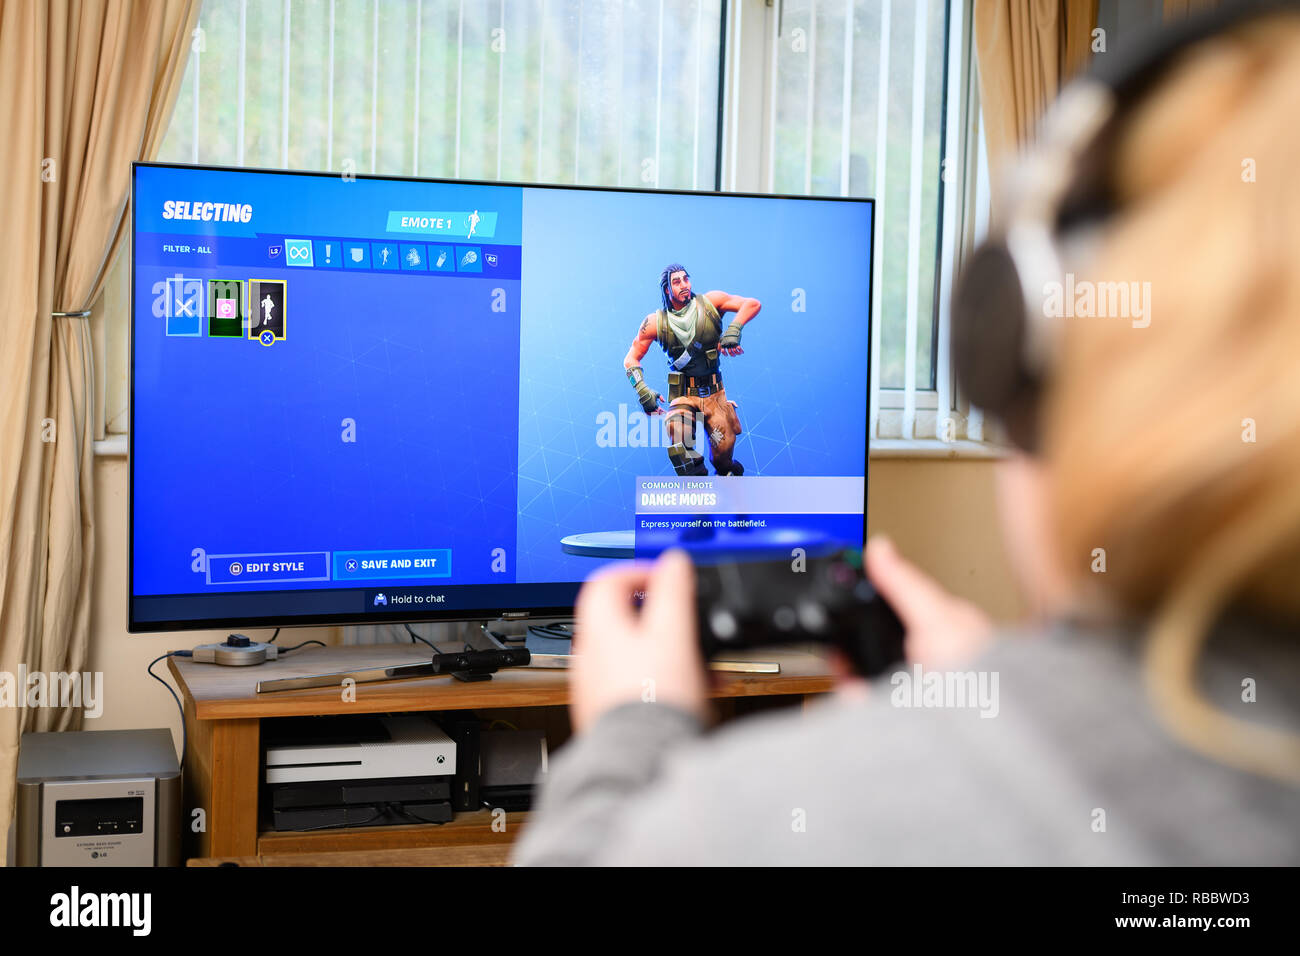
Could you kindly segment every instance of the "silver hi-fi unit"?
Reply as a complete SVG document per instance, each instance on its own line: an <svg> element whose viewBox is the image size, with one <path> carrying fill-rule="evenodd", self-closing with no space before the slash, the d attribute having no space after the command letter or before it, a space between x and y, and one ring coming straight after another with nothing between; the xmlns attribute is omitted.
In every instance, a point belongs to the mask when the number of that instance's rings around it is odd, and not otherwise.
<svg viewBox="0 0 1300 956"><path fill-rule="evenodd" d="M14 862L19 866L178 866L181 861L181 776L170 731L162 729L31 733L22 734L18 764Z"/></svg>

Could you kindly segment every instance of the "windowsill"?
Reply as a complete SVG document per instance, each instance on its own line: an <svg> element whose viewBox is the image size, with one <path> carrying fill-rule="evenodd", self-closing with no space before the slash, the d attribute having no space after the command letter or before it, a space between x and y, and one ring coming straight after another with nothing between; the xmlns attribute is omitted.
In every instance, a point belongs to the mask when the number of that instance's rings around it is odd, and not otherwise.
<svg viewBox="0 0 1300 956"><path fill-rule="evenodd" d="M937 439L877 439L870 443L869 457L873 459L888 458L901 459L910 458L987 459L1000 459L1006 456L1007 448L990 443L966 440L948 442Z"/></svg>
<svg viewBox="0 0 1300 956"><path fill-rule="evenodd" d="M94 441L93 446L93 452L96 457L128 457L128 436L124 434L111 434L101 441Z"/></svg>
<svg viewBox="0 0 1300 956"><path fill-rule="evenodd" d="M992 459L1005 457L1006 451L1003 447L989 443L963 440L950 442L933 439L902 440L898 439L877 439L870 444L870 457L902 459L912 458ZM126 457L128 453L128 440L125 434L115 434L93 444L95 457Z"/></svg>

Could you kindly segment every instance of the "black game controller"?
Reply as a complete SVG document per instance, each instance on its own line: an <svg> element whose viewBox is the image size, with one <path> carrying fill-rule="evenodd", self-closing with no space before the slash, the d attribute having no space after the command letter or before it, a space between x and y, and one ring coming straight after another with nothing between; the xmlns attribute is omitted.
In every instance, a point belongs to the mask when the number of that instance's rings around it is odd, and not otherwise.
<svg viewBox="0 0 1300 956"><path fill-rule="evenodd" d="M861 549L844 549L828 556L697 565L697 603L701 648L706 660L726 651L802 643L826 644L839 648L863 677L877 676L904 659L902 622L864 574Z"/></svg>

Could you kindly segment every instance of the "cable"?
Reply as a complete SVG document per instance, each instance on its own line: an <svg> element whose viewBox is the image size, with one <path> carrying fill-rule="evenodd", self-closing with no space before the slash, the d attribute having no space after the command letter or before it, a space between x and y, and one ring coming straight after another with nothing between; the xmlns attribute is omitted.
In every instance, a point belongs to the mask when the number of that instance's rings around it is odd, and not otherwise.
<svg viewBox="0 0 1300 956"><path fill-rule="evenodd" d="M554 639L571 640L573 636L573 627L572 622L554 622L550 624L529 626L529 632L537 636Z"/></svg>
<svg viewBox="0 0 1300 956"><path fill-rule="evenodd" d="M147 667L147 673L162 684L174 698L181 716L182 744L179 767L183 772L187 747L187 731L183 706L176 692L162 677L153 672L152 667L160 661L172 656L181 657L192 657L192 651L183 650L168 652L154 659Z"/></svg>
<svg viewBox="0 0 1300 956"><path fill-rule="evenodd" d="M297 829L290 832L306 832L320 830L367 826L382 818L385 814L385 810L379 809L378 805L373 805L372 809L376 810L375 814L366 820L357 822L348 821L343 823L327 824L316 826Z"/></svg>
<svg viewBox="0 0 1300 956"><path fill-rule="evenodd" d="M274 644L276 640L281 629L280 627L277 627L274 633L270 639L266 643L270 644Z"/></svg>
<svg viewBox="0 0 1300 956"><path fill-rule="evenodd" d="M437 825L441 825L448 821L433 820L423 817L415 813L399 803L389 803L387 809L403 817L409 818L421 823Z"/></svg>
<svg viewBox="0 0 1300 956"><path fill-rule="evenodd" d="M312 639L290 647L279 647L279 654L283 655L289 652L311 644L315 644L319 646L326 647L327 645L321 641Z"/></svg>
<svg viewBox="0 0 1300 956"><path fill-rule="evenodd" d="M437 653L438 651L437 647L432 643L426 639L418 635L409 624L403 624L412 639L412 643L415 643L417 640L427 645Z"/></svg>

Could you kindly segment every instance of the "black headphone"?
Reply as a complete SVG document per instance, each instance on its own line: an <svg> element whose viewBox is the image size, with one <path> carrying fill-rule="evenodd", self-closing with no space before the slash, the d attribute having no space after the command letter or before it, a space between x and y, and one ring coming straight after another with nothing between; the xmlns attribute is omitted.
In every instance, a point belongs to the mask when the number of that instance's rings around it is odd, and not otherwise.
<svg viewBox="0 0 1300 956"><path fill-rule="evenodd" d="M1031 452L1038 447L1039 398L1056 353L1061 323L1047 308L1046 286L1063 282L1069 247L1087 240L1091 231L1117 210L1110 177L1113 148L1124 117L1163 76L1172 62L1188 48L1257 16L1300 12L1297 0L1242 0L1155 30L1134 43L1097 57L1090 71L1067 86L1042 121L1037 145L1016 168L1006 222L973 253L955 286L950 313L952 358L959 384L972 403L1001 421L1014 445Z"/></svg>

